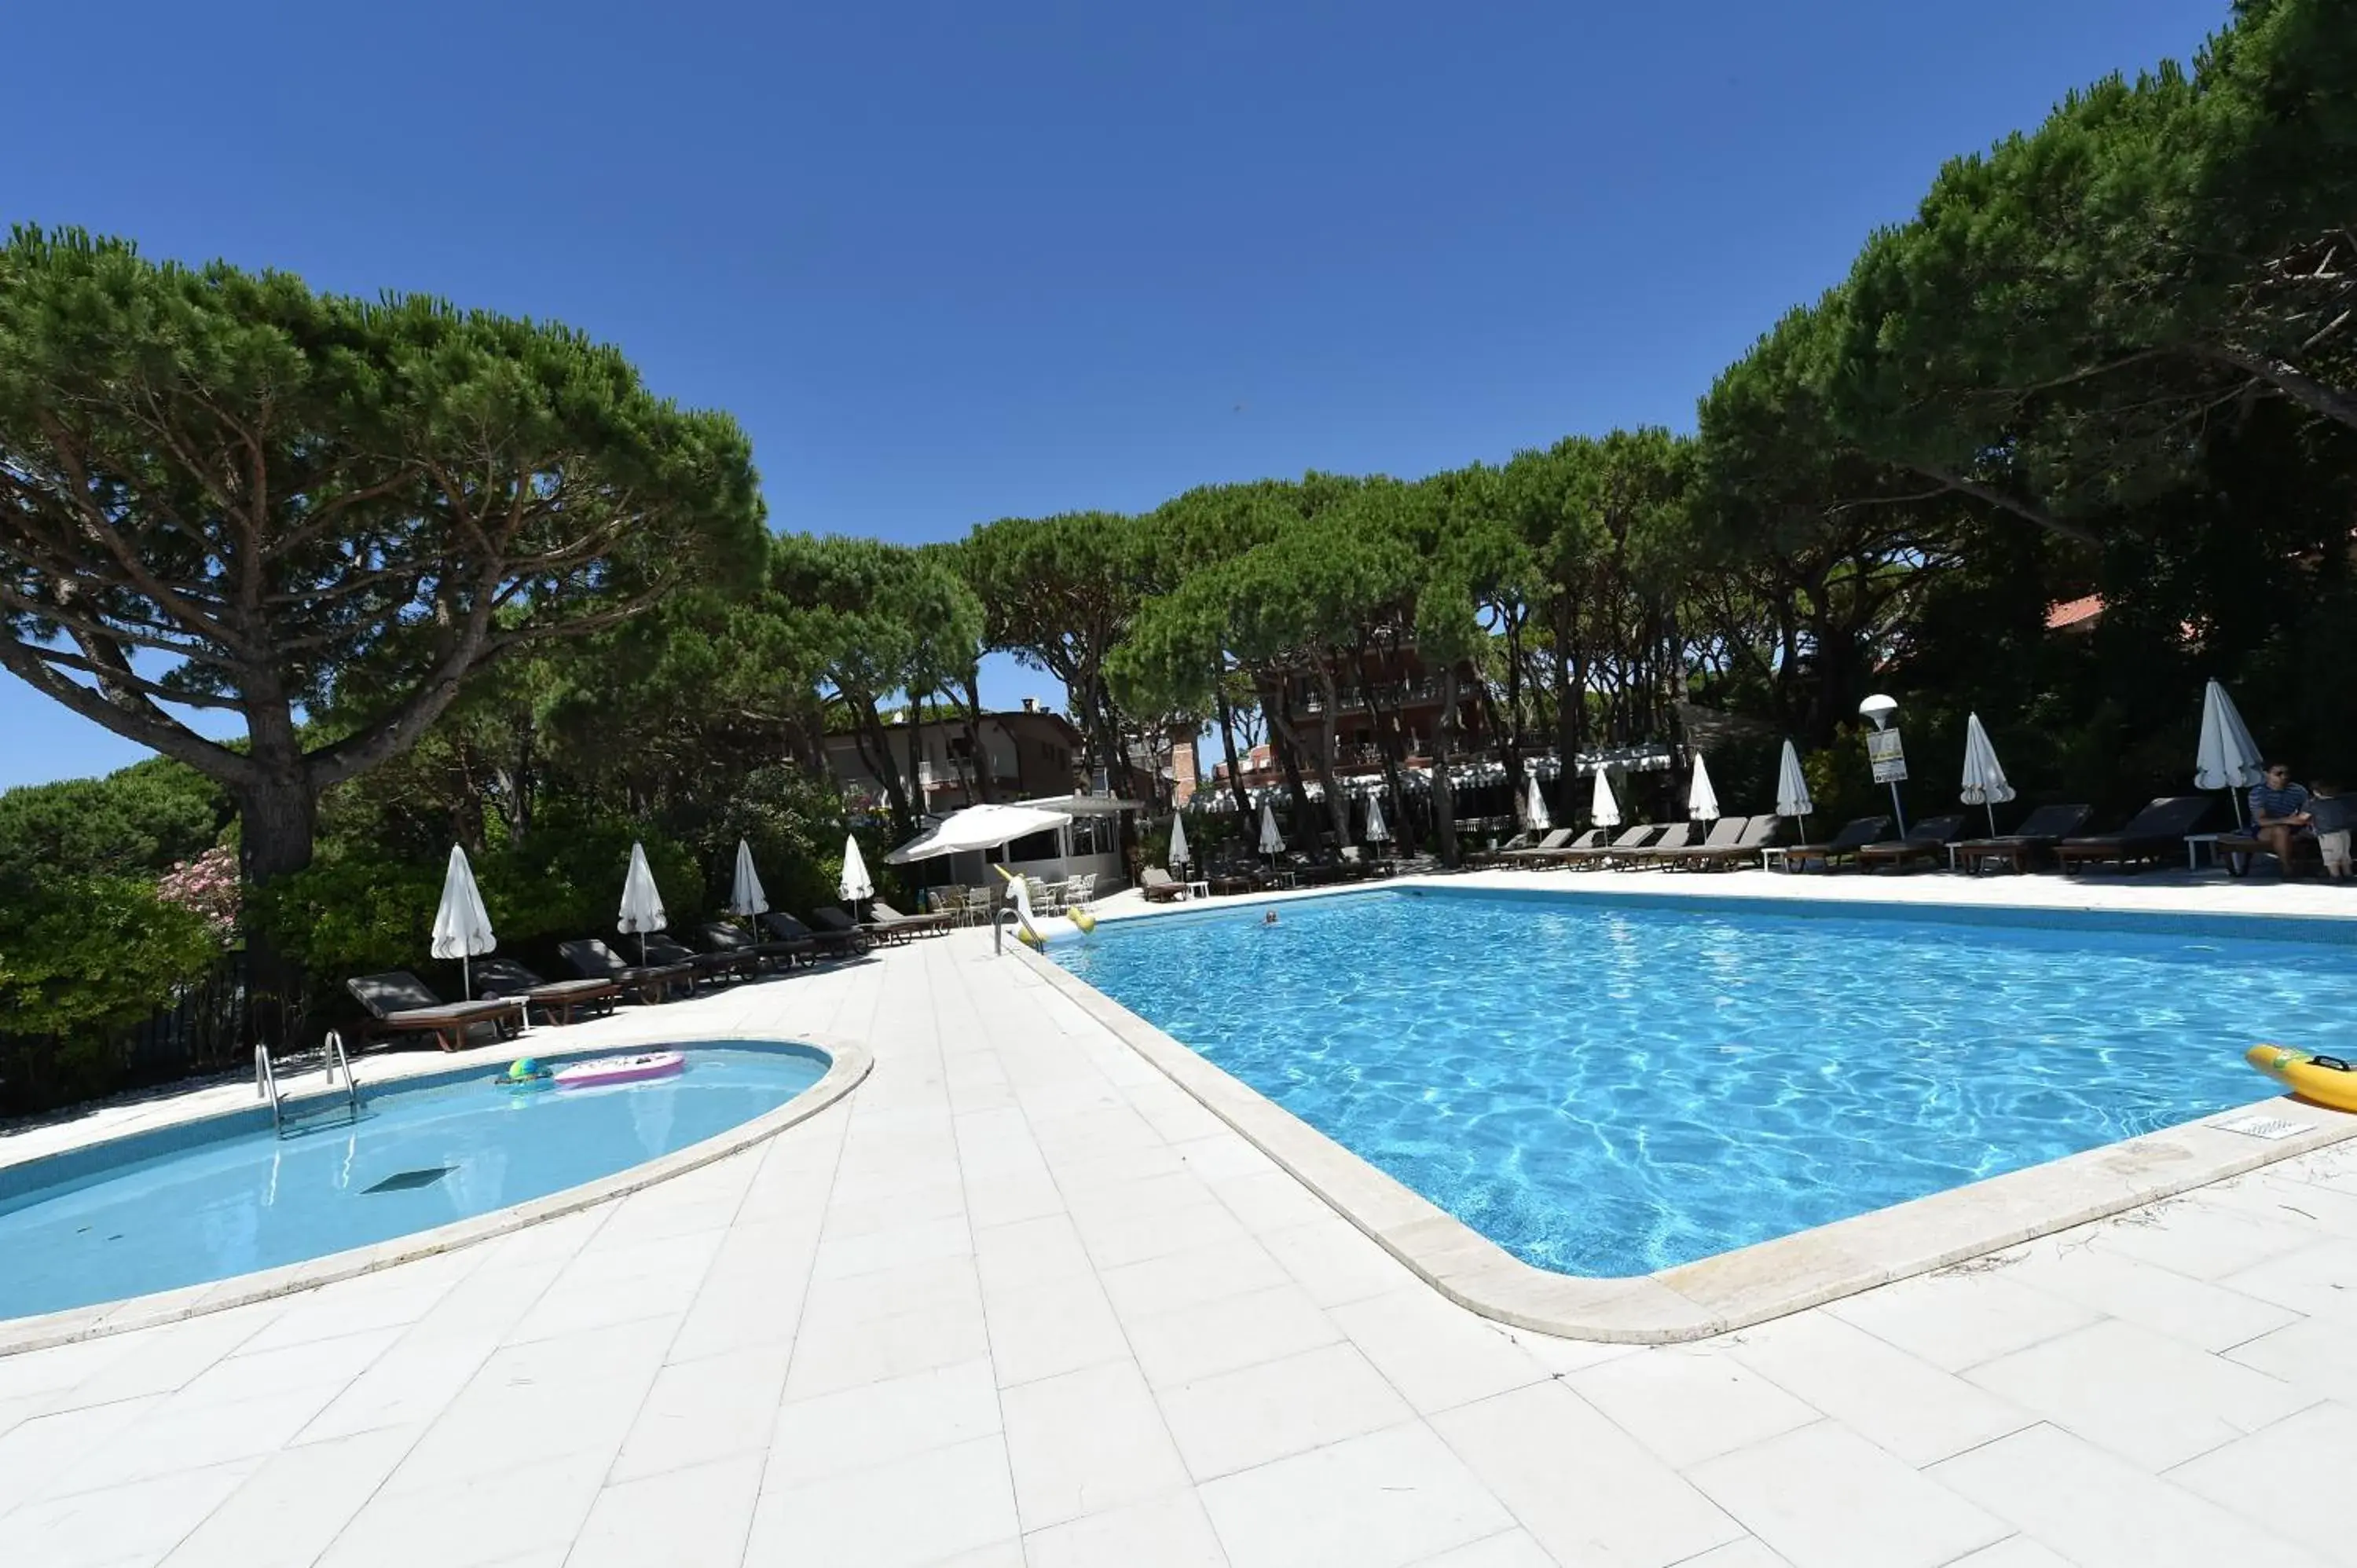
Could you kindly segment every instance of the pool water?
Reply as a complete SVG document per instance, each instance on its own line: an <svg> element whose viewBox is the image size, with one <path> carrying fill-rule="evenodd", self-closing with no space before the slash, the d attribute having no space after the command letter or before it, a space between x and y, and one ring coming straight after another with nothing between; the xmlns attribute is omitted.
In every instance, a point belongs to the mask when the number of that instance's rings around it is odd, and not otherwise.
<svg viewBox="0 0 2357 1568"><path fill-rule="evenodd" d="M0 1318L48 1312L229 1277L396 1238L558 1192L705 1140L779 1106L820 1080L828 1058L811 1048L728 1042L686 1047L687 1069L673 1078L595 1089L515 1090L495 1084L482 1067L408 1084L362 1089L362 1115L274 1136L266 1111L148 1133L0 1170Z"/></svg>
<svg viewBox="0 0 2357 1568"><path fill-rule="evenodd" d="M2266 1097L2274 1087L2240 1059L2255 1040L2357 1057L2357 924L1815 905L1803 912L1740 902L1434 890L1286 902L1272 927L1257 905L1102 927L1092 939L1050 950L1055 961L1530 1263L1578 1275L1627 1276L1672 1266L2085 1150Z"/></svg>

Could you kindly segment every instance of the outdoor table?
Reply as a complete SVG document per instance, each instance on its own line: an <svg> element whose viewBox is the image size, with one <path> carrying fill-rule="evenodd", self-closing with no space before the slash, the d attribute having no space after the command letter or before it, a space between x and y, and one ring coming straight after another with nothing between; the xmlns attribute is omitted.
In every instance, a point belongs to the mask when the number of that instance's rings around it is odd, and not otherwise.
<svg viewBox="0 0 2357 1568"><path fill-rule="evenodd" d="M1790 868L1786 863L1789 852L1788 846L1766 846L1761 849L1761 865L1763 870L1789 872Z"/></svg>
<svg viewBox="0 0 2357 1568"><path fill-rule="evenodd" d="M1211 895L1211 883L1206 879L1191 879L1184 883L1185 895L1189 900L1198 898L1208 899Z"/></svg>
<svg viewBox="0 0 2357 1568"><path fill-rule="evenodd" d="M2189 871L2200 870L2200 856L2202 845L2208 845L2213 865L2217 863L2216 844L2224 834L2215 832L2185 835Z"/></svg>

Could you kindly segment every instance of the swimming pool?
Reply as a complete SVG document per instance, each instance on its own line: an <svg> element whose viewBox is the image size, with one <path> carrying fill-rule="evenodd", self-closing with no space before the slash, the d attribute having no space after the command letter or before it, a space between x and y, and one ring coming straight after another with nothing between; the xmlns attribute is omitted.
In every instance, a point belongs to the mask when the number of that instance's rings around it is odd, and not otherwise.
<svg viewBox="0 0 2357 1568"><path fill-rule="evenodd" d="M687 1069L670 1079L597 1089L516 1090L496 1085L483 1066L364 1090L361 1117L273 1134L267 1109L197 1122L0 1169L0 1319L53 1311L234 1276L393 1239L565 1190L704 1141L781 1105L819 1081L831 1064L813 1047L731 1040L686 1046Z"/></svg>
<svg viewBox="0 0 2357 1568"><path fill-rule="evenodd" d="M1050 949L1051 959L1531 1264L1606 1278L1647 1273L2057 1158L2266 1097L2271 1087L2239 1059L2248 1044L2267 1038L2332 1055L2357 1055L2357 924L1464 890L1434 887L1291 901L1272 927L1254 905L1104 926L1090 940Z"/></svg>

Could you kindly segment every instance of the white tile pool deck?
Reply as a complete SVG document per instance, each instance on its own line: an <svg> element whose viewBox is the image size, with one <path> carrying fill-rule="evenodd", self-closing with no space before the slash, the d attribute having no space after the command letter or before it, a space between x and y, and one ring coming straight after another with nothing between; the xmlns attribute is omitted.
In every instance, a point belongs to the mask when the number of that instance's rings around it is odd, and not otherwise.
<svg viewBox="0 0 2357 1568"><path fill-rule="evenodd" d="M467 1249L188 1322L0 1359L0 1564L33 1565L513 1564L1130 1565L1756 1568L2357 1563L2340 1495L2357 1455L2357 1145L2324 1152L1955 1268L1693 1345L1656 1348L1568 1342L1504 1328L1448 1304L1032 972L969 932L573 1031L565 1042L760 1032L866 1040L877 1066L848 1099L762 1145L619 1200ZM2151 884L2051 894L2088 901L2352 913L2347 890ZM185 1096L25 1135L47 1145L174 1113ZM1810 886L1883 897L1986 896L1944 878ZM1674 878L1724 895L1769 878Z"/></svg>

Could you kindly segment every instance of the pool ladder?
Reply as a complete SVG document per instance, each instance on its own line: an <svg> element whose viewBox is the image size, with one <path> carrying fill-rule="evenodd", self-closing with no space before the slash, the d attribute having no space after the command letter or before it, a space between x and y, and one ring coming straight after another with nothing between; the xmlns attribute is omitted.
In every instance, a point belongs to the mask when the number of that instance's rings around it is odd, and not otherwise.
<svg viewBox="0 0 2357 1568"><path fill-rule="evenodd" d="M291 1111L285 1092L282 1090L267 1043L255 1047L255 1079L258 1097L269 1101L274 1134L283 1137L296 1122L297 1112ZM339 1032L329 1030L322 1046L323 1070L328 1090L332 1092L339 1069L343 1078L345 1112L349 1120L358 1120L361 1102Z"/></svg>

